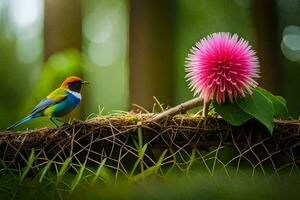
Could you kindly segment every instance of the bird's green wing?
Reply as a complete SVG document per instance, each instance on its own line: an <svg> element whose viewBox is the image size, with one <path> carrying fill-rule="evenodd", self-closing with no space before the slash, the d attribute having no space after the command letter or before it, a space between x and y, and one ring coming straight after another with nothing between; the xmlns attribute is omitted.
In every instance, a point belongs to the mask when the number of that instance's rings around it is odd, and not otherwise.
<svg viewBox="0 0 300 200"><path fill-rule="evenodd" d="M51 93L36 106L32 112L32 114L35 113L37 113L43 110L52 105L56 104L60 102L64 99L65 99L67 95L65 93L65 89L61 88L58 88Z"/></svg>
<svg viewBox="0 0 300 200"><path fill-rule="evenodd" d="M55 90L47 96L47 100L48 99L54 100L57 103L63 100L67 96L66 91L64 88L58 88Z"/></svg>

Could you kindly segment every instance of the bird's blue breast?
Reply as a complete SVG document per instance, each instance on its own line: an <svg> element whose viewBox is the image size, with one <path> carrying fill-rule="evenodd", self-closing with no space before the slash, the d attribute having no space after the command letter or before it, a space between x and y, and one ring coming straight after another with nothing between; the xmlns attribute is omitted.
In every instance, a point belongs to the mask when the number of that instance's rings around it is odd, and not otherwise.
<svg viewBox="0 0 300 200"><path fill-rule="evenodd" d="M80 102L81 99L77 97L71 93L67 91L66 90L67 95L65 99L55 105L54 104L54 108L52 114L53 117L61 117L68 114L69 113L76 108L76 107Z"/></svg>

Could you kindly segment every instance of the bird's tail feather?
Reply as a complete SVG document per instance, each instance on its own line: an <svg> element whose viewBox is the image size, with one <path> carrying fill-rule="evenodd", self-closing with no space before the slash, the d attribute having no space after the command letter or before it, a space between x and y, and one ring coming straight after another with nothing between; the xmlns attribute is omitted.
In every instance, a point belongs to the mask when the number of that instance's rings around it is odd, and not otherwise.
<svg viewBox="0 0 300 200"><path fill-rule="evenodd" d="M16 128L18 126L29 121L34 118L35 118L35 116L31 114L31 115L28 116L12 125L13 126L8 127L7 130L12 130Z"/></svg>

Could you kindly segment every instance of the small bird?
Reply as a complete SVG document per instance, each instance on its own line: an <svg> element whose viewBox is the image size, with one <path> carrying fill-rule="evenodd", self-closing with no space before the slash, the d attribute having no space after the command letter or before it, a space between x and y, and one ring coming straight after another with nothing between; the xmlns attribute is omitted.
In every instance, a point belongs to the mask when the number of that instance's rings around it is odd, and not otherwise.
<svg viewBox="0 0 300 200"><path fill-rule="evenodd" d="M81 100L81 96L80 92L83 84L89 83L76 76L71 76L66 78L59 88L56 89L52 92L37 105L29 115L20 121L7 128L7 130L12 130L16 127L33 119L39 117L46 116L50 117L50 119L57 127L57 125L53 120L53 118L63 117L72 111L79 104Z"/></svg>

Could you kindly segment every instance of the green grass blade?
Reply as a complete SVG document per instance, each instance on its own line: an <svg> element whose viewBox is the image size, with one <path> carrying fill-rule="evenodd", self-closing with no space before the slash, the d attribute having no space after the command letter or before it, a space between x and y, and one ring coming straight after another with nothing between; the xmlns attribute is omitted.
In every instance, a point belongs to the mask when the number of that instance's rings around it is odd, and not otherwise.
<svg viewBox="0 0 300 200"><path fill-rule="evenodd" d="M35 154L34 148L32 148L29 158L27 162L27 164L22 174L21 173L20 183L22 182L28 173L32 168L32 165L35 160L36 159Z"/></svg>
<svg viewBox="0 0 300 200"><path fill-rule="evenodd" d="M146 151L147 149L148 144L143 145L143 140L142 131L141 122L137 122L138 130L138 141L137 143L134 139L133 142L134 144L138 153L138 158L133 167L130 174L130 177L133 176L134 173L139 163L140 165L141 171L143 174L144 168L143 159Z"/></svg>
<svg viewBox="0 0 300 200"><path fill-rule="evenodd" d="M129 181L135 182L141 179L145 178L145 177L155 173L157 173L161 166L166 153L167 153L168 149L164 150L157 162L154 166L150 167L143 172L136 175L130 178Z"/></svg>
<svg viewBox="0 0 300 200"><path fill-rule="evenodd" d="M41 173L39 180L40 184L42 182L46 174L46 173L50 167L50 165L51 165L53 161L51 160L49 161L48 162L42 170Z"/></svg>
<svg viewBox="0 0 300 200"><path fill-rule="evenodd" d="M155 173L158 172L158 171L162 164L164 158L168 150L166 148L161 155L159 159L155 165L154 167L155 167L154 173L155 171Z"/></svg>
<svg viewBox="0 0 300 200"><path fill-rule="evenodd" d="M197 149L193 148L192 153L190 157L190 160L188 162L187 171L189 171L189 170L195 161L196 150Z"/></svg>
<svg viewBox="0 0 300 200"><path fill-rule="evenodd" d="M81 165L80 171L77 173L73 181L72 182L71 187L71 191L75 191L74 190L79 183L81 179L86 166L86 160L83 165Z"/></svg>
<svg viewBox="0 0 300 200"><path fill-rule="evenodd" d="M133 139L133 142L137 150L138 152L139 150L139 145L136 141L136 140Z"/></svg>
<svg viewBox="0 0 300 200"><path fill-rule="evenodd" d="M141 161L142 161L144 156L147 149L148 144L145 144L140 150L139 148L137 149L138 153L138 158L133 167L131 171L130 175L131 177L134 173L136 169L136 168Z"/></svg>
<svg viewBox="0 0 300 200"><path fill-rule="evenodd" d="M139 148L141 149L143 146L143 141L142 132L142 128L140 127L138 127L138 140Z"/></svg>
<svg viewBox="0 0 300 200"><path fill-rule="evenodd" d="M63 164L59 171L57 175L57 178L61 178L66 172L70 163L72 159L72 157L68 157Z"/></svg>
<svg viewBox="0 0 300 200"><path fill-rule="evenodd" d="M93 180L92 178L91 184L94 184L100 175L101 172L107 160L107 158L104 158L101 162L95 174Z"/></svg>
<svg viewBox="0 0 300 200"><path fill-rule="evenodd" d="M6 164L4 160L0 159L0 165L1 165L0 169L1 167L0 172L6 169L7 169L7 168Z"/></svg>

